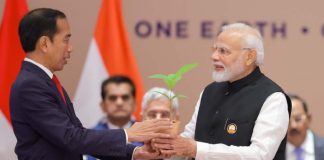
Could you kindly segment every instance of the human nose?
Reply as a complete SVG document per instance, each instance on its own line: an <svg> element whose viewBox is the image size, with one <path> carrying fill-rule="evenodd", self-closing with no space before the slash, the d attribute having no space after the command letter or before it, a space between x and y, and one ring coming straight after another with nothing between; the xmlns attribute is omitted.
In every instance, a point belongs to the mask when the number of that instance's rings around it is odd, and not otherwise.
<svg viewBox="0 0 324 160"><path fill-rule="evenodd" d="M218 61L220 57L217 49L215 49L212 54L211 57L212 60L214 61Z"/></svg>
<svg viewBox="0 0 324 160"><path fill-rule="evenodd" d="M71 44L68 46L68 51L70 54L73 50L73 48Z"/></svg>
<svg viewBox="0 0 324 160"><path fill-rule="evenodd" d="M156 119L161 119L162 118L162 114L160 113L156 113L155 118Z"/></svg>
<svg viewBox="0 0 324 160"><path fill-rule="evenodd" d="M296 128L298 124L297 123L294 119L290 119L290 123L289 124L291 128Z"/></svg>
<svg viewBox="0 0 324 160"><path fill-rule="evenodd" d="M69 45L67 49L67 51L65 55L65 58L70 58L70 55L72 51L72 45Z"/></svg>
<svg viewBox="0 0 324 160"><path fill-rule="evenodd" d="M121 97L117 97L116 103L119 105L124 103L123 102L123 101Z"/></svg>

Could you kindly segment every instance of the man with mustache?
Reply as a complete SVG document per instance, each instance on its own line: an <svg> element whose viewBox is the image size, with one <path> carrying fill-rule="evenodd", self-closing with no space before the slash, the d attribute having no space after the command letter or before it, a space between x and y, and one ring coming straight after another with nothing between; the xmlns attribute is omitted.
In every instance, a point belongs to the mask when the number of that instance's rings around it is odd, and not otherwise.
<svg viewBox="0 0 324 160"><path fill-rule="evenodd" d="M311 116L308 109L306 101L297 95L289 95L292 103L292 109L290 121L288 131L288 142L286 148L286 160L324 160L324 138L320 137L316 135L310 130Z"/></svg>
<svg viewBox="0 0 324 160"><path fill-rule="evenodd" d="M110 77L102 82L101 87L101 95L102 101L100 102L100 106L105 115L98 123L93 129L99 130L120 129L126 129L132 126L136 122L132 119L132 115L135 110L136 105L135 101L136 95L135 96L136 91L135 86L132 80L125 76L120 75L116 75ZM140 142L133 142L131 143L137 146L141 146L144 145ZM87 156L87 160L94 160L97 159L91 156Z"/></svg>
<svg viewBox="0 0 324 160"><path fill-rule="evenodd" d="M176 97L171 100L168 98L176 96L175 95L175 93L165 88L157 87L153 87L144 94L142 104L142 113L141 113L143 121L148 120L155 119L168 118L176 122L180 121L179 120L179 102L177 97Z"/></svg>
<svg viewBox="0 0 324 160"><path fill-rule="evenodd" d="M289 120L289 115L291 108L291 104L289 98L279 86L261 72L259 66L263 63L264 53L262 38L260 32L253 28L245 24L239 23L234 23L222 27L221 31L217 36L213 46L211 58L213 67L213 78L215 82L208 85L201 94L191 120L186 126L184 131L181 135L174 138L166 139L153 139L153 147L160 148L162 154L171 155L178 155L191 158L198 160L228 160L239 159L270 160L272 159L281 160L285 158L286 136Z"/></svg>
<svg viewBox="0 0 324 160"><path fill-rule="evenodd" d="M142 113L141 111L142 121L156 119L167 118L173 121L173 128L172 132L175 133L179 133L180 117L179 106L179 102L178 97L175 97L175 93L172 91L168 89L159 87L153 87L144 94L142 102ZM174 97L170 101L170 97Z"/></svg>
<svg viewBox="0 0 324 160"><path fill-rule="evenodd" d="M103 81L101 88L101 96L102 100L100 104L102 110L106 115L102 121L94 128L96 129L110 129L129 128L135 121L131 119L132 115L135 110L135 94L136 92L134 83L128 77L117 75L118 76L113 76Z"/></svg>

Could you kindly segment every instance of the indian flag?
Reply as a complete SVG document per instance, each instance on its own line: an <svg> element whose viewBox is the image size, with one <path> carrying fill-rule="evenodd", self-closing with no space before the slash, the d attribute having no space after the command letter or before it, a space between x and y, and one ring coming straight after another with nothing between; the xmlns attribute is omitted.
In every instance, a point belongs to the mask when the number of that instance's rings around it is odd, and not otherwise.
<svg viewBox="0 0 324 160"><path fill-rule="evenodd" d="M121 0L102 0L102 2L95 30L89 49L80 80L74 99L74 107L79 118L85 127L93 127L103 115L99 105L101 98L100 94L102 81L110 76L117 75L122 75L127 76L134 81L136 88L136 111L134 115L137 119L140 119L140 106L143 93L143 89L141 77L137 66L135 58L132 52L123 20L121 5Z"/></svg>
<svg viewBox="0 0 324 160"><path fill-rule="evenodd" d="M14 152L14 148L16 143L16 139L13 132L11 125L9 107L9 102L10 88L18 73L25 54L20 43L18 32L18 26L21 19L27 12L27 4L25 0L6 0L5 3L2 21L0 29L0 143L0 159L4 159L8 160L17 158Z"/></svg>

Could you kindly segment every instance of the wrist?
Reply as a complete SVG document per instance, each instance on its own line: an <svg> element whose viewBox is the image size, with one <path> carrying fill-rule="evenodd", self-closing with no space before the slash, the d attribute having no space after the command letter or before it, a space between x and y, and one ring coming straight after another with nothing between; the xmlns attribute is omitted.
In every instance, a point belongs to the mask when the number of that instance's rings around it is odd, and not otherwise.
<svg viewBox="0 0 324 160"><path fill-rule="evenodd" d="M140 156L140 152L139 154L140 150L139 152L140 148L141 147L137 147L134 149L133 156L133 160L135 160L141 157L138 156Z"/></svg>
<svg viewBox="0 0 324 160"><path fill-rule="evenodd" d="M134 142L134 138L132 134L129 130L130 129L125 129L125 133L127 142Z"/></svg>
<svg viewBox="0 0 324 160"><path fill-rule="evenodd" d="M148 159L146 150L145 150L144 146L140 146L142 147L136 147L134 151L133 158L133 160L137 160Z"/></svg>
<svg viewBox="0 0 324 160"><path fill-rule="evenodd" d="M191 139L189 140L191 144L190 147L191 145L190 155L189 156L193 158L197 157L196 156L197 150L197 142L195 140Z"/></svg>

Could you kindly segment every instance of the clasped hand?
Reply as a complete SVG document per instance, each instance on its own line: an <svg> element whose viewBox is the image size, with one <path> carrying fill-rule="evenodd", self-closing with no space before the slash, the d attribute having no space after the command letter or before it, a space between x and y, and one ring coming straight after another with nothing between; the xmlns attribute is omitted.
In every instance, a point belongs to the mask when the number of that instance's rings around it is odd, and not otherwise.
<svg viewBox="0 0 324 160"><path fill-rule="evenodd" d="M178 135L173 135L169 138L155 138L151 140L151 145L153 149L159 151L162 156L167 158L174 155L194 158L196 155L196 141L195 141L192 139L188 138L184 138Z"/></svg>

